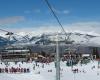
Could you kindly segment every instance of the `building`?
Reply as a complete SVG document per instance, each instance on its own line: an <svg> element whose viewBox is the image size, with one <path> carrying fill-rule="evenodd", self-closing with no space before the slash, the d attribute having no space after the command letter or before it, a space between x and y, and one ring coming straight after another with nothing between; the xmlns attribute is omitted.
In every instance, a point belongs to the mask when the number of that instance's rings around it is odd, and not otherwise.
<svg viewBox="0 0 100 80"><path fill-rule="evenodd" d="M27 61L30 56L30 51L27 49L6 49L2 51L1 50L0 55L1 61Z"/></svg>

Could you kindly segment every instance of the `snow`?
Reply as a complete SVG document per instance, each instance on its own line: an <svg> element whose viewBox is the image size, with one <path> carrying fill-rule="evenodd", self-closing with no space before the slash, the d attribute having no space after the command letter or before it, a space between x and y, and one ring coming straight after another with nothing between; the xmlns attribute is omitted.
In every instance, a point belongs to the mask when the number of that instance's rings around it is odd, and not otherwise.
<svg viewBox="0 0 100 80"><path fill-rule="evenodd" d="M55 67L54 62L48 63L50 64L42 63L37 63L37 65L40 65L35 67L35 71L33 68L34 65L36 65L35 62L29 63L24 62L23 64L20 62L19 61L16 65L14 62L8 62L11 64L8 66L9 68L13 66L14 67L16 68L19 67L19 63L20 64L22 68L29 68L31 72L29 73L15 73L17 74L13 73L0 73L0 80L55 80L56 78L56 71ZM66 66L66 61L64 62L61 61L60 63L61 65L61 80L99 80L100 78L100 68L98 68L98 62L96 61L91 61L91 62L87 64L83 64L81 65L80 63L75 66L72 67L74 68ZM73 73L72 70L73 69L78 69L79 72L77 73ZM4 63L2 64L0 64L0 68L5 68L6 66ZM48 70L52 70L52 72L48 72ZM44 64L44 69L43 67ZM40 75L39 73L40 71Z"/></svg>
<svg viewBox="0 0 100 80"><path fill-rule="evenodd" d="M36 42L41 40L41 37L44 33L47 40L56 41L56 34L58 33L54 32L49 32L39 33L39 31L35 32L37 33L33 32L20 32L15 34L10 37L10 39L11 41L16 41L14 42L16 46L17 44L19 44L17 43L25 45L30 45L30 43L33 44L37 43ZM98 34L94 32L86 32L82 31L78 30L80 31L73 30L71 31L67 31L67 35L72 34L70 36L70 40L74 40L76 44L77 43L83 43L84 41L84 44L87 44L87 42L91 43L92 45L93 43L97 45L98 43L100 45L99 41L100 43L100 35L99 37L100 34ZM63 41L64 39L65 41L65 37L64 33L61 33L60 31L59 40ZM0 33L0 37L1 36L5 38L7 38L9 37L4 34L5 33ZM31 39L34 37L35 37L35 39ZM93 36L95 37L90 37ZM44 29L43 31L45 31Z"/></svg>

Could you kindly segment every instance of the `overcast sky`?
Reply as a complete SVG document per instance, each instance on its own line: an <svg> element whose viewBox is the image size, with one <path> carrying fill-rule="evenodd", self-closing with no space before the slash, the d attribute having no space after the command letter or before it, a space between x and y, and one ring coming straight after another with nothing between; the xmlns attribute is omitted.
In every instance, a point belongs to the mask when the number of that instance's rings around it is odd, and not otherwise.
<svg viewBox="0 0 100 80"><path fill-rule="evenodd" d="M3 29L8 30L14 32L12 31L21 32L27 32L31 31L35 32L36 31L43 32L52 31L56 31L60 29L60 28L57 22L48 8L44 0L0 0L0 28ZM92 33L100 33L99 31L100 29L100 0L48 0L50 4L51 4L53 9L59 18L59 19L66 30L67 31L84 31Z"/></svg>

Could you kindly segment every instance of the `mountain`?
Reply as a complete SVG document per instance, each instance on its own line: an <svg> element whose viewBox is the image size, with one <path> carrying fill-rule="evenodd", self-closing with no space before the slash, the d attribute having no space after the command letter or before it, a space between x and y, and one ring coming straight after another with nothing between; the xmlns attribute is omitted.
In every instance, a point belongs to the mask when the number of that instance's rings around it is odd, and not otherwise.
<svg viewBox="0 0 100 80"><path fill-rule="evenodd" d="M5 37L1 35L0 38L0 46L5 45L7 45L9 43L15 45L27 45L40 44L45 45L56 44L57 37L57 33L44 33L39 35L35 35L31 33L25 34L27 33L24 34L23 32L23 35L20 33L16 35L14 34L10 36ZM94 44L92 45L96 44L94 45L99 44L100 44L99 41L100 43L100 37L98 33L98 35L96 34L83 33L79 32L67 32L66 35L63 33L58 33L59 37L58 35L58 41L59 39L60 43L65 44L73 44L71 43L78 44Z"/></svg>
<svg viewBox="0 0 100 80"><path fill-rule="evenodd" d="M8 42L9 41L5 38L0 36L0 46L6 45Z"/></svg>

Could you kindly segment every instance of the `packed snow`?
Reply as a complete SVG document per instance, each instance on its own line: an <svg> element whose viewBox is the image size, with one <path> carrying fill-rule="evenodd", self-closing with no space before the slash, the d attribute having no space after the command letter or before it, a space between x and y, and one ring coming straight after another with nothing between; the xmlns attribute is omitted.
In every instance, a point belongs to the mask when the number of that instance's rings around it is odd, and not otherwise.
<svg viewBox="0 0 100 80"><path fill-rule="evenodd" d="M9 72L5 72L5 71L2 73L0 73L0 80L56 80L56 71L55 64L54 62L48 63L37 63L33 61L34 62L27 62L27 63L25 62L21 63L23 62L19 62L15 64L14 62L8 62L8 65L4 65L7 63L3 64L5 63L1 62L0 67L1 68L3 69L8 68L8 71ZM60 75L61 80L100 80L100 66L98 66L98 61L91 61L91 62L86 64L82 64L78 63L78 64L72 67L66 66L66 61L62 62L62 61L60 62L61 66ZM9 70L11 67L16 68L25 68L27 69L28 67L29 71L30 72L19 72L13 73L9 71ZM76 72L72 72L76 70L77 70Z"/></svg>

